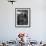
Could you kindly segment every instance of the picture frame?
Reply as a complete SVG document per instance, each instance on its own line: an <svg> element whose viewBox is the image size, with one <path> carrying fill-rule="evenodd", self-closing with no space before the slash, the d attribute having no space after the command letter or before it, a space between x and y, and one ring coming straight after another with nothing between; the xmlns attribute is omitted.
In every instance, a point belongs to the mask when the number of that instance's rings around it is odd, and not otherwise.
<svg viewBox="0 0 46 46"><path fill-rule="evenodd" d="M30 27L31 25L31 21L30 23L31 19L31 9L29 8L15 8L15 27Z"/></svg>

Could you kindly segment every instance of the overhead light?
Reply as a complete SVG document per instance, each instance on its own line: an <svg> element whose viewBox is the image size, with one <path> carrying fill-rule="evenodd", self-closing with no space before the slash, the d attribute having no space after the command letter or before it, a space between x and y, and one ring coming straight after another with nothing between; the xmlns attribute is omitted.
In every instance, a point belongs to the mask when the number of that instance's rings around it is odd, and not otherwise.
<svg viewBox="0 0 46 46"><path fill-rule="evenodd" d="M12 4L17 1L14 0L8 0L8 2L11 2Z"/></svg>

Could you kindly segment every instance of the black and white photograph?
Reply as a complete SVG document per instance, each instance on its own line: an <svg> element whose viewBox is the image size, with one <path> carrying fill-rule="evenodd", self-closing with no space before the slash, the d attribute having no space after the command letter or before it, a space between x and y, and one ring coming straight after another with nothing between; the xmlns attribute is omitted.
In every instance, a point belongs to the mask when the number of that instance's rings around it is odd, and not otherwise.
<svg viewBox="0 0 46 46"><path fill-rule="evenodd" d="M16 15L15 13L15 26L18 27L30 27L30 15L31 17L30 12L30 8L16 8L15 11Z"/></svg>

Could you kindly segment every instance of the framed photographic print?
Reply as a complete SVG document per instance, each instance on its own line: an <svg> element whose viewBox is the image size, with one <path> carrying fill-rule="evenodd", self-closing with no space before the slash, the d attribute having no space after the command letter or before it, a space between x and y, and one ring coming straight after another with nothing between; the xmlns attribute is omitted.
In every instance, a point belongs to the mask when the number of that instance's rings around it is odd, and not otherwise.
<svg viewBox="0 0 46 46"><path fill-rule="evenodd" d="M30 16L30 8L15 8L15 26L18 27L30 27L30 23L31 25L30 20L31 22L30 18L31 14Z"/></svg>

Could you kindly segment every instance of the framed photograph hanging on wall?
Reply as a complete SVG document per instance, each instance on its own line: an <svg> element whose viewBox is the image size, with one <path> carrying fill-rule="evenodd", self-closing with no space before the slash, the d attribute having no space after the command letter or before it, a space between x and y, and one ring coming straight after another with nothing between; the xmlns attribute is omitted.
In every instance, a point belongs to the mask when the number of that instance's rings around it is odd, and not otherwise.
<svg viewBox="0 0 46 46"><path fill-rule="evenodd" d="M31 19L30 18L31 14L30 10L31 12L30 8L15 8L15 27L30 27L31 22L30 24Z"/></svg>

